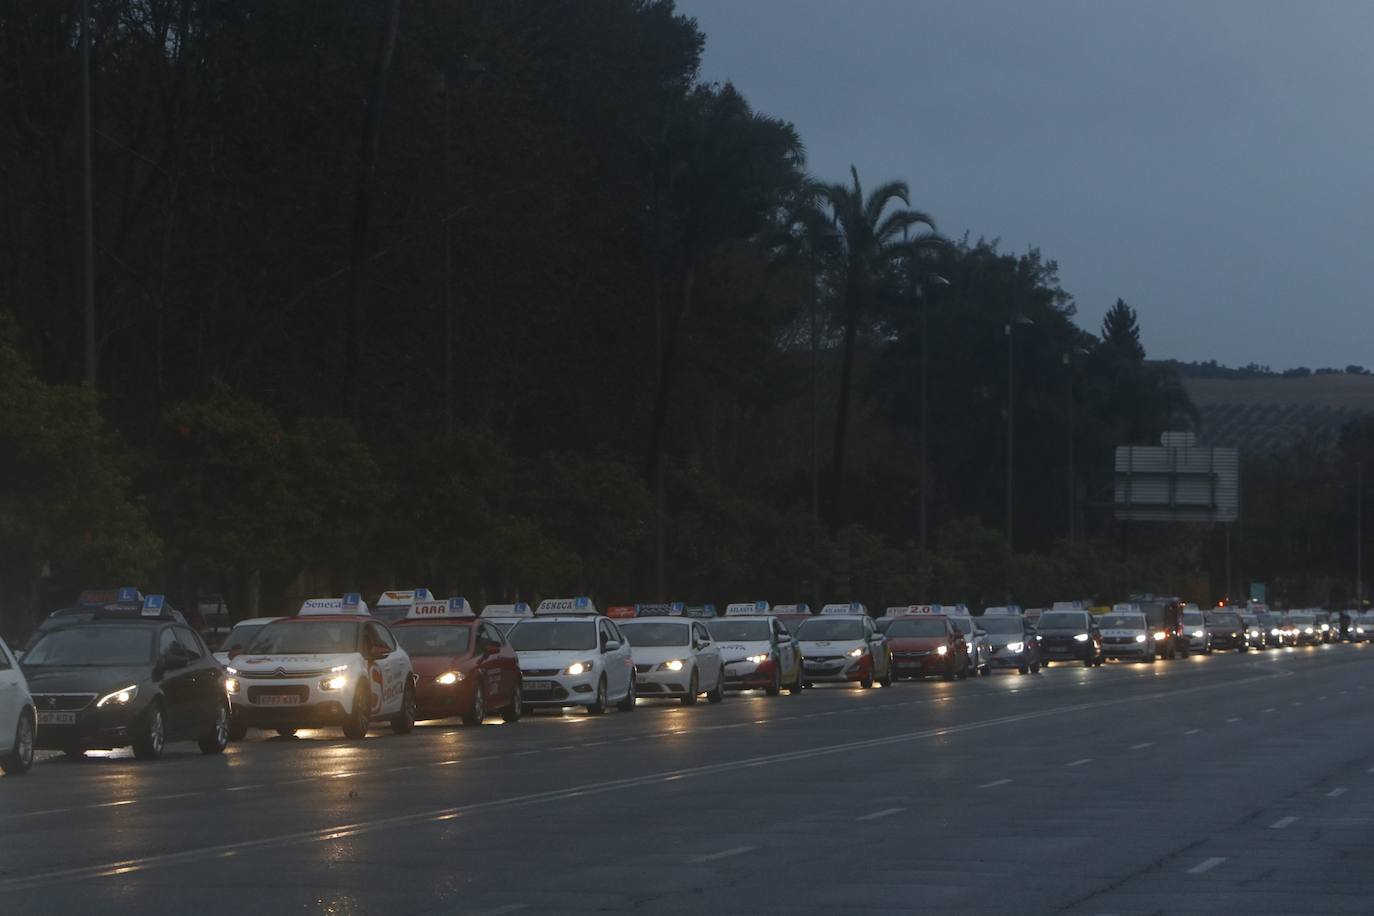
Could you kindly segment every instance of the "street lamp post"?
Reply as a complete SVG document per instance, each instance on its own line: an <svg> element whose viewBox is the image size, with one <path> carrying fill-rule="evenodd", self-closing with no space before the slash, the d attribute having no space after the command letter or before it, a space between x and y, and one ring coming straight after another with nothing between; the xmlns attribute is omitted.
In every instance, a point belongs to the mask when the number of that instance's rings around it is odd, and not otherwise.
<svg viewBox="0 0 1374 916"><path fill-rule="evenodd" d="M1017 325L1029 325L1034 323L1028 317L1016 315L1003 328L1008 341L1008 380L1007 415L1006 500L1005 516L1006 528L1006 544L1009 555L1013 552L1014 474L1014 329Z"/></svg>

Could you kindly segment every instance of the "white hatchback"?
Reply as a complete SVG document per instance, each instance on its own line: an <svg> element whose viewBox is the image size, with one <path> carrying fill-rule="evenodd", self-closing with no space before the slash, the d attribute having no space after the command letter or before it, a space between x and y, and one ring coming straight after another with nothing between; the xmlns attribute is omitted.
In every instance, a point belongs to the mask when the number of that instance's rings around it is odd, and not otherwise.
<svg viewBox="0 0 1374 916"><path fill-rule="evenodd" d="M612 701L622 712L634 711L636 689L631 649L613 621L597 613L589 598L572 599L552 599L542 602L535 616L521 620L508 633L509 641L518 654L522 677L522 707L527 709L583 706L592 715L600 715Z"/></svg>
<svg viewBox="0 0 1374 916"><path fill-rule="evenodd" d="M638 618L619 623L618 628L630 645L634 665L636 694L641 697L678 697L684 705L694 705L701 693L706 692L709 702L718 703L724 698L725 673L721 652L703 623L698 620L667 616Z"/></svg>
<svg viewBox="0 0 1374 916"><path fill-rule="evenodd" d="M36 721L34 706L25 678L17 660L4 641L0 638L0 770L11 775L26 773L31 767L34 756Z"/></svg>

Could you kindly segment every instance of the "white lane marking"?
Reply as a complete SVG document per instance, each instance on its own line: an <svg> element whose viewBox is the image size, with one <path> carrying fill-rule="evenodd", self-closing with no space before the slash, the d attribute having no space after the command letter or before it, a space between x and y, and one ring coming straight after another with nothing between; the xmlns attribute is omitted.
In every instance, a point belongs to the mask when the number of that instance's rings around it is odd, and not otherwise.
<svg viewBox="0 0 1374 916"><path fill-rule="evenodd" d="M903 807L895 807L884 809L860 816L855 820L862 821L872 821L899 813L903 812L907 809Z"/></svg>
<svg viewBox="0 0 1374 916"><path fill-rule="evenodd" d="M1207 859L1187 870L1188 874L1196 875L1204 873L1227 861L1227 857L1212 857Z"/></svg>
<svg viewBox="0 0 1374 916"><path fill-rule="evenodd" d="M1278 820L1270 825L1270 829L1283 829L1287 827L1298 820L1298 818L1294 816L1287 816Z"/></svg>
<svg viewBox="0 0 1374 916"><path fill-rule="evenodd" d="M232 786L225 789L226 792L236 792L253 790L263 788L263 784L251 784L249 785L244 785Z"/></svg>
<svg viewBox="0 0 1374 916"><path fill-rule="evenodd" d="M524 807L581 796L665 783L671 779L692 778L826 757L976 731L1105 708L1157 702L1162 699L1237 687L1292 676L1281 671L1250 677L1112 699L1086 701L971 722L711 764L677 770L587 784L577 787L525 794L323 828L293 832L85 866L75 866L0 879L0 891L67 881L112 876L134 868L148 868L213 858L232 851L258 850L349 838L363 834L422 825L448 815Z"/></svg>
<svg viewBox="0 0 1374 916"><path fill-rule="evenodd" d="M1140 750L1148 748L1153 746L1154 742L1143 742L1131 746L1130 750Z"/></svg>
<svg viewBox="0 0 1374 916"><path fill-rule="evenodd" d="M1070 768L1084 765L1092 762L1092 758L1083 758L1066 764L1065 766Z"/></svg>
<svg viewBox="0 0 1374 916"><path fill-rule="evenodd" d="M1012 782L1012 780L1008 778L1003 778L979 785L978 788L982 789L993 788L1008 784Z"/></svg>
<svg viewBox="0 0 1374 916"><path fill-rule="evenodd" d="M1184 736L1193 735L1198 733L1202 730L1199 728L1194 728L1184 732Z"/></svg>
<svg viewBox="0 0 1374 916"><path fill-rule="evenodd" d="M1225 720L1228 724L1235 723L1241 721L1241 717L1230 717Z"/></svg>
<svg viewBox="0 0 1374 916"><path fill-rule="evenodd" d="M690 862L700 864L738 855L752 851L756 848L752 846L742 846L719 851L714 853L698 856L689 860Z"/></svg>
<svg viewBox="0 0 1374 916"><path fill-rule="evenodd" d="M184 798L196 796L202 794L200 791L192 791L187 792L157 796L154 800L164 801Z"/></svg>
<svg viewBox="0 0 1374 916"><path fill-rule="evenodd" d="M90 808L106 808L124 806L135 804L137 800L135 799L127 799L116 801L91 805Z"/></svg>
<svg viewBox="0 0 1374 916"><path fill-rule="evenodd" d="M1276 708L1270 707L1262 710L1263 713L1272 713L1276 711Z"/></svg>
<svg viewBox="0 0 1374 916"><path fill-rule="evenodd" d="M9 816L16 818L40 816L66 813L71 811L71 808L55 808L29 812L17 813Z"/></svg>
<svg viewBox="0 0 1374 916"><path fill-rule="evenodd" d="M1345 794L1348 790L1343 787L1337 787L1327 793L1327 797L1335 798Z"/></svg>

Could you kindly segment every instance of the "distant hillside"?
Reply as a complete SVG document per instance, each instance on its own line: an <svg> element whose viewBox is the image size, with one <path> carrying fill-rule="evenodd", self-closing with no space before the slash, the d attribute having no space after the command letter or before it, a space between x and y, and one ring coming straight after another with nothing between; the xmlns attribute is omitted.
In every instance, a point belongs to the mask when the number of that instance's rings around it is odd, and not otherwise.
<svg viewBox="0 0 1374 916"><path fill-rule="evenodd" d="M1334 442L1343 424L1361 416L1374 415L1374 374L1326 373L1300 377L1265 376L1244 378L1183 377L1182 382L1200 413L1199 444L1237 447L1248 453L1262 453L1276 450L1303 436Z"/></svg>

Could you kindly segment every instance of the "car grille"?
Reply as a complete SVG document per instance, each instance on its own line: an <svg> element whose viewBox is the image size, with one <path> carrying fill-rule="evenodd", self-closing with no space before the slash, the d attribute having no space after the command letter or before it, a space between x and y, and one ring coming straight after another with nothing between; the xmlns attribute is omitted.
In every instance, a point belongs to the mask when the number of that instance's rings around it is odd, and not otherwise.
<svg viewBox="0 0 1374 916"><path fill-rule="evenodd" d="M913 652L903 652L893 653L893 660L915 660L924 658L931 654L930 651L917 651Z"/></svg>
<svg viewBox="0 0 1374 916"><path fill-rule="evenodd" d="M844 661L844 656L829 656L809 655L804 658L808 662L812 662L824 664L828 664L840 662Z"/></svg>
<svg viewBox="0 0 1374 916"><path fill-rule="evenodd" d="M58 710L69 711L85 709L95 698L94 693L84 693L80 694L33 694L34 707L40 711L49 710Z"/></svg>
<svg viewBox="0 0 1374 916"><path fill-rule="evenodd" d="M648 673L652 670L653 666L650 662L650 664L636 664L634 667L636 673L643 674Z"/></svg>
<svg viewBox="0 0 1374 916"><path fill-rule="evenodd" d="M312 669L288 671L284 669L262 670L249 672L245 671L240 671L237 676L244 679L253 679L257 680L270 679L307 678L324 676L331 673L330 669L321 668L319 669Z"/></svg>
<svg viewBox="0 0 1374 916"><path fill-rule="evenodd" d="M522 669L521 672L523 677L547 677L556 676L560 673L561 669Z"/></svg>
<svg viewBox="0 0 1374 916"><path fill-rule="evenodd" d="M258 703L263 697L290 696L296 696L302 704L309 700L309 688L305 686L296 686L284 685L282 686L255 686L247 688L247 695L250 703Z"/></svg>
<svg viewBox="0 0 1374 916"><path fill-rule="evenodd" d="M1120 645L1128 645L1137 641L1132 637L1104 637L1103 642L1107 644Z"/></svg>

